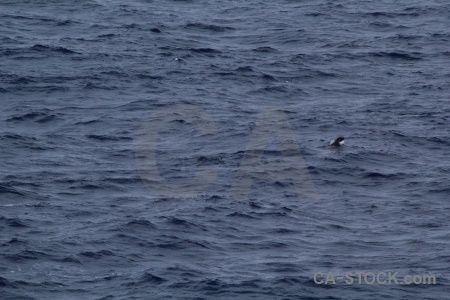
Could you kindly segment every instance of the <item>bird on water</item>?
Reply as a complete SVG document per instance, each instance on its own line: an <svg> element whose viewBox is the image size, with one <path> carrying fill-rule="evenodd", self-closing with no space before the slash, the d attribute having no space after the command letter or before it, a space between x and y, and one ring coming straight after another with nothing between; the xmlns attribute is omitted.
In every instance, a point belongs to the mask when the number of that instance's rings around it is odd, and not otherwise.
<svg viewBox="0 0 450 300"><path fill-rule="evenodd" d="M330 146L333 146L338 147L344 144L344 140L345 138L343 137L339 137L330 142Z"/></svg>

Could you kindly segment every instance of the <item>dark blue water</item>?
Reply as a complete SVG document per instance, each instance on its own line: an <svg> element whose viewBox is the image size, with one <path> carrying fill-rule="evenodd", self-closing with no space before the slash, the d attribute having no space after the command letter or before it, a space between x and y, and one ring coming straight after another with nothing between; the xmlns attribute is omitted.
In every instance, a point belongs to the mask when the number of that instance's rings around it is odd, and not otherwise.
<svg viewBox="0 0 450 300"><path fill-rule="evenodd" d="M449 163L450 135L450 5L448 1L254 1L153 1L149 0L0 1L0 142L0 299L447 299L450 292ZM339 274L358 272L397 272L401 275L435 275L436 285L334 284L315 284L313 277L316 272ZM343 134L346 144L338 149L327 147L330 140Z"/></svg>

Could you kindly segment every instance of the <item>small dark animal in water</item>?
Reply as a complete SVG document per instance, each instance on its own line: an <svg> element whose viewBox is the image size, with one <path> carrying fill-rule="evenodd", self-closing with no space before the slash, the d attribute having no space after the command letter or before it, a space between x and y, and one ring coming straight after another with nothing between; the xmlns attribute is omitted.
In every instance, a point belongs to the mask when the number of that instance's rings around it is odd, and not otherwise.
<svg viewBox="0 0 450 300"><path fill-rule="evenodd" d="M330 142L330 146L333 146L338 147L344 144L344 139L346 138L342 137L339 137L334 140Z"/></svg>

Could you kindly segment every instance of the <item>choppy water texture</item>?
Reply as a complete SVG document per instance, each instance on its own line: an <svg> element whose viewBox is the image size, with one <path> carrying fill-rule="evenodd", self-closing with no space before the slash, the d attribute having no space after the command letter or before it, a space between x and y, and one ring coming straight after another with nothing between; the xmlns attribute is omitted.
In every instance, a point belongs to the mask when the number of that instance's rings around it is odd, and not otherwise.
<svg viewBox="0 0 450 300"><path fill-rule="evenodd" d="M437 299L447 299L450 293L449 174L450 6L448 1L240 1L120 1L116 0L46 1L4 1L0 5L0 140L1 169L0 194L0 299ZM397 272L404 275L435 274L437 285L347 285L342 281L328 285L314 284L313 274L318 271L341 275L348 271ZM331 150L326 143L340 135L346 136L346 146ZM298 183L310 180L314 187L308 197ZM285 175L303 176L303 180L289 181ZM140 150L157 145L154 152Z"/></svg>

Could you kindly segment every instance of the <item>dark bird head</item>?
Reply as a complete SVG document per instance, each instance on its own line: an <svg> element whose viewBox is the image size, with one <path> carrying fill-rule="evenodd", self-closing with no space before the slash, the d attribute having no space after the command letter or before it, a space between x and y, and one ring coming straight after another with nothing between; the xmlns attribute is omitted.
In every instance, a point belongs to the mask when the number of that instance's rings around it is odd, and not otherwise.
<svg viewBox="0 0 450 300"><path fill-rule="evenodd" d="M346 138L342 137L339 137L337 138L330 143L331 146L340 146L344 144L344 139Z"/></svg>

